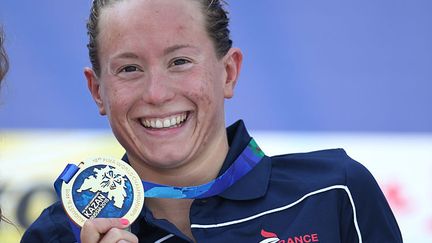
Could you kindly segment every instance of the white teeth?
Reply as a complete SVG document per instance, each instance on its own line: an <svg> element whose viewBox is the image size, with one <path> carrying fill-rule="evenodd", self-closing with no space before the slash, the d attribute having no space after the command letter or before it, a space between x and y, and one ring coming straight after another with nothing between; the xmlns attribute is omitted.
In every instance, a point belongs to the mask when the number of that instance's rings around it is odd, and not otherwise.
<svg viewBox="0 0 432 243"><path fill-rule="evenodd" d="M141 124L146 127L149 128L159 128L157 129L164 128L169 128L176 127L186 120L187 116L187 113L177 115L173 116L162 119L141 119Z"/></svg>
<svg viewBox="0 0 432 243"><path fill-rule="evenodd" d="M162 128L163 126L162 122L160 120L156 120L155 125L156 123L156 128Z"/></svg>
<svg viewBox="0 0 432 243"><path fill-rule="evenodd" d="M166 127L170 127L171 123L170 125L170 119L165 119L163 123L163 127L168 128Z"/></svg>

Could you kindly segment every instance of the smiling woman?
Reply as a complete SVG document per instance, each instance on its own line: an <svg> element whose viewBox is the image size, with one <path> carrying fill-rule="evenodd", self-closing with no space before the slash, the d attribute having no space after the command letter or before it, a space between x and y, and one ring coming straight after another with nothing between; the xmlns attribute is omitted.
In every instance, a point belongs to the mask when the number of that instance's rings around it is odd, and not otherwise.
<svg viewBox="0 0 432 243"><path fill-rule="evenodd" d="M391 210L373 177L365 167L353 160L341 149L267 157L249 135L244 123L240 120L228 128L225 127L225 100L233 97L243 58L242 51L231 46L228 27L228 18L222 1L216 0L122 0L94 0L88 25L89 42L88 47L92 66L84 69L88 87L101 115L107 116L113 133L126 152L123 158L138 174L146 191L143 211L135 222L130 222L126 219L88 217L81 229L69 220L59 202L47 209L27 231L21 242L72 242L81 240L86 243L105 242L273 242L277 239L289 242L295 240L314 242L362 242L363 238L370 242L401 242L400 232ZM122 230L131 225L131 231Z"/></svg>

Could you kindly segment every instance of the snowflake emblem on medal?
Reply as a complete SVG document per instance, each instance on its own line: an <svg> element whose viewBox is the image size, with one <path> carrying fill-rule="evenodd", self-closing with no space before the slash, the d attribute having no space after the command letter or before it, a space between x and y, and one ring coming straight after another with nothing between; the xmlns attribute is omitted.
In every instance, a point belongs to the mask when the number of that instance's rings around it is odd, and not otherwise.
<svg viewBox="0 0 432 243"><path fill-rule="evenodd" d="M73 221L81 227L86 219L100 218L127 218L131 223L137 218L144 204L144 192L141 180L135 171L126 163L120 160L108 158L99 157L81 162L79 166L80 170L75 175L69 183L63 183L62 188L62 199L65 210Z"/></svg>

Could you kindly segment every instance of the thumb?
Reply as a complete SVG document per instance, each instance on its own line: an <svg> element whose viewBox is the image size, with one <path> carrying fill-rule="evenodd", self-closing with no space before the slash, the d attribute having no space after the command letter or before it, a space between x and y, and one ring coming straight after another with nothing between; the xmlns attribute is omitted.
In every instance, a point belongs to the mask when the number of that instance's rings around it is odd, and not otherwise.
<svg viewBox="0 0 432 243"><path fill-rule="evenodd" d="M115 218L96 218L94 219L90 219L85 222L81 230L81 241L87 243L94 243L99 242L103 235L111 229L113 228L126 229L130 224L129 220L122 218L121 219Z"/></svg>

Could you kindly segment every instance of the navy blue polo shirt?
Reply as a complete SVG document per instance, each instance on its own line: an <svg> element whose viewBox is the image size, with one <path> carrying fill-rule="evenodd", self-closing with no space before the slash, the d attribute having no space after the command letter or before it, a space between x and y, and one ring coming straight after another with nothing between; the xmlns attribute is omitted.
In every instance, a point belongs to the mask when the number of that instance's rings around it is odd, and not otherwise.
<svg viewBox="0 0 432 243"><path fill-rule="evenodd" d="M305 153L290 154L264 158L256 167L221 194L208 198L195 200L191 206L190 219L193 236L197 242L264 242L299 243L322 242L328 243L347 242L402 242L401 234L393 214L384 196L370 172L359 163L353 160L341 149L336 149ZM58 202L43 211L41 215L26 231L21 242L76 242L70 229L68 219L60 203ZM131 229L141 242L192 242L172 224L166 220L154 218L150 210L145 206L139 218L132 225ZM251 139L242 121L238 121L227 129L230 148L220 173L221 174L228 168L248 144Z"/></svg>

